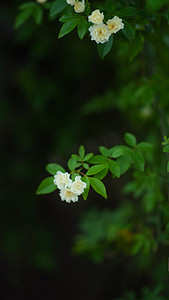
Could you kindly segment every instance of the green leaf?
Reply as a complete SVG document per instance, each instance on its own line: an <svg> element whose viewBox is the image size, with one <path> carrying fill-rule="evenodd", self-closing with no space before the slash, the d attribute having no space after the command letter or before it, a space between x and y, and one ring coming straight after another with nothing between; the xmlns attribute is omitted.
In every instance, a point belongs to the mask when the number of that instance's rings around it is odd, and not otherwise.
<svg viewBox="0 0 169 300"><path fill-rule="evenodd" d="M87 30L88 26L88 24L87 20L83 17L82 16L79 20L77 27L78 35L80 39L84 39L83 38Z"/></svg>
<svg viewBox="0 0 169 300"><path fill-rule="evenodd" d="M128 21L123 21L124 25L124 29L122 29L123 34L131 41L134 40L135 36L135 30L132 25L127 22Z"/></svg>
<svg viewBox="0 0 169 300"><path fill-rule="evenodd" d="M130 56L129 60L132 61L141 51L143 47L144 43L144 39L143 35L139 33L133 41L129 50Z"/></svg>
<svg viewBox="0 0 169 300"><path fill-rule="evenodd" d="M76 168L82 165L80 164L82 163L77 163L77 161L71 157L68 162L68 166L70 170L70 171L74 171L75 169Z"/></svg>
<svg viewBox="0 0 169 300"><path fill-rule="evenodd" d="M51 7L49 15L51 16L49 17L52 17L58 14L63 11L67 4L66 0L57 0L55 1L54 1Z"/></svg>
<svg viewBox="0 0 169 300"><path fill-rule="evenodd" d="M168 160L167 167L167 172L169 172L169 162Z"/></svg>
<svg viewBox="0 0 169 300"><path fill-rule="evenodd" d="M98 173L104 169L105 167L106 169L106 165L100 165L102 164L98 165L97 165L90 167L86 174L87 175L94 175Z"/></svg>
<svg viewBox="0 0 169 300"><path fill-rule="evenodd" d="M153 149L153 145L149 143L145 142L142 142L138 144L137 147L138 149L144 151L148 151Z"/></svg>
<svg viewBox="0 0 169 300"><path fill-rule="evenodd" d="M136 15L138 11L137 10L135 7L126 7L118 11L116 11L116 15L121 18L128 18Z"/></svg>
<svg viewBox="0 0 169 300"><path fill-rule="evenodd" d="M110 36L109 41L103 44L99 43L97 46L98 54L99 52L99 57L103 60L105 56L109 53L113 45L113 36L114 35Z"/></svg>
<svg viewBox="0 0 169 300"><path fill-rule="evenodd" d="M54 163L51 163L47 165L46 168L47 172L52 175L56 175L57 171L60 171L64 173L66 172L64 168L58 164Z"/></svg>
<svg viewBox="0 0 169 300"><path fill-rule="evenodd" d="M30 10L24 10L20 13L18 14L15 21L14 28L16 29L20 27L22 25L31 17L32 13L32 9L28 9Z"/></svg>
<svg viewBox="0 0 169 300"><path fill-rule="evenodd" d="M169 153L169 145L168 145L163 148L163 152L165 152Z"/></svg>
<svg viewBox="0 0 169 300"><path fill-rule="evenodd" d="M113 0L107 0L106 3L106 8L108 12L109 13L114 12L115 6L115 5Z"/></svg>
<svg viewBox="0 0 169 300"><path fill-rule="evenodd" d="M76 19L74 18L79 19L80 16L77 14L70 14L68 15L64 15L59 18L59 21L62 22L68 22L73 20Z"/></svg>
<svg viewBox="0 0 169 300"><path fill-rule="evenodd" d="M139 151L136 151L132 152L132 158L135 165L139 170L143 172L144 170L144 165L145 163L144 158L141 152Z"/></svg>
<svg viewBox="0 0 169 300"><path fill-rule="evenodd" d="M97 193L101 195L106 199L107 199L107 196L106 189L103 183L99 179L90 177L89 179L92 187Z"/></svg>
<svg viewBox="0 0 169 300"><path fill-rule="evenodd" d="M82 195L84 200L86 200L89 192L90 186L90 182L88 177L86 176L84 176L81 180L86 183L86 188L83 193Z"/></svg>
<svg viewBox="0 0 169 300"><path fill-rule="evenodd" d="M93 155L93 153L89 153L85 155L84 160L85 161L87 161L91 159Z"/></svg>
<svg viewBox="0 0 169 300"><path fill-rule="evenodd" d="M37 6L35 10L34 8L33 14L34 20L37 25L40 25L42 23L43 15L43 10L41 6Z"/></svg>
<svg viewBox="0 0 169 300"><path fill-rule="evenodd" d="M87 163L83 163L83 167L88 170L89 169L89 165Z"/></svg>
<svg viewBox="0 0 169 300"><path fill-rule="evenodd" d="M122 146L116 146L110 149L111 151L111 157L114 158L120 157L124 152L124 150L120 147Z"/></svg>
<svg viewBox="0 0 169 300"><path fill-rule="evenodd" d="M46 178L41 182L36 191L37 196L38 195L43 194L48 194L56 190L57 188L57 187L53 182L54 178L52 177L48 177Z"/></svg>
<svg viewBox="0 0 169 300"><path fill-rule="evenodd" d="M130 154L123 154L121 157L116 160L116 161L120 167L120 173L121 175L125 173L129 168L130 167L131 159Z"/></svg>
<svg viewBox="0 0 169 300"><path fill-rule="evenodd" d="M75 154L72 154L71 157L77 161L80 161L81 163L82 160L80 156Z"/></svg>
<svg viewBox="0 0 169 300"><path fill-rule="evenodd" d="M85 150L83 145L82 144L79 148L79 155L81 158L82 160L84 158L85 154Z"/></svg>
<svg viewBox="0 0 169 300"><path fill-rule="evenodd" d="M101 155L95 155L90 159L88 161L89 163L96 164L104 163L105 162L107 158Z"/></svg>
<svg viewBox="0 0 169 300"><path fill-rule="evenodd" d="M58 39L59 38L60 38L71 32L76 26L77 26L78 22L75 18L75 20L70 21L63 24L59 33Z"/></svg>
<svg viewBox="0 0 169 300"><path fill-rule="evenodd" d="M98 173L94 175L94 177L100 179L101 181L104 177L105 179L106 174L107 176L108 170L108 166L106 166L105 169L104 169Z"/></svg>
<svg viewBox="0 0 169 300"><path fill-rule="evenodd" d="M20 10L25 10L31 8L31 9L35 7L36 6L38 5L34 2L26 2L22 4L17 8Z"/></svg>
<svg viewBox="0 0 169 300"><path fill-rule="evenodd" d="M117 177L119 178L120 176L120 168L118 164L114 161L113 160L109 160L108 163L109 168L112 174Z"/></svg>
<svg viewBox="0 0 169 300"><path fill-rule="evenodd" d="M107 157L111 156L111 151L105 147L101 146L99 148L100 153L105 156Z"/></svg>
<svg viewBox="0 0 169 300"><path fill-rule="evenodd" d="M124 139L127 144L132 147L136 146L136 139L134 135L130 133L126 133L124 136Z"/></svg>

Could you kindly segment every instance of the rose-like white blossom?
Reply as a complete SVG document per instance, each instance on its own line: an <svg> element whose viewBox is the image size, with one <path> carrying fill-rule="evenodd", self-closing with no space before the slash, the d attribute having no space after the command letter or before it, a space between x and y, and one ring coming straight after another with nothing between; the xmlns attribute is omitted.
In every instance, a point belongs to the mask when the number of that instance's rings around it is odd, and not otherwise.
<svg viewBox="0 0 169 300"><path fill-rule="evenodd" d="M62 201L65 201L69 203L72 201L72 202L76 202L78 201L78 197L77 194L73 193L70 189L71 188L63 188L60 192L60 196Z"/></svg>
<svg viewBox="0 0 169 300"><path fill-rule="evenodd" d="M100 24L95 24L89 28L89 31L91 36L91 40L92 40L96 41L97 45L98 43L102 43L102 44L108 41L111 34L111 33L108 26L102 23Z"/></svg>
<svg viewBox="0 0 169 300"><path fill-rule="evenodd" d="M58 171L54 177L54 180L53 181L55 185L57 185L58 188L61 189L68 187L70 187L72 183L72 180L70 178L70 174L66 172L67 173L63 173L59 171Z"/></svg>
<svg viewBox="0 0 169 300"><path fill-rule="evenodd" d="M104 18L104 14L99 12L101 11L97 9L98 10L93 11L92 13L88 18L89 22L92 22L94 24L98 24L102 23Z"/></svg>
<svg viewBox="0 0 169 300"><path fill-rule="evenodd" d="M46 0L37 0L38 3L42 4L48 1Z"/></svg>
<svg viewBox="0 0 169 300"><path fill-rule="evenodd" d="M119 31L119 30L124 28L124 24L122 23L122 19L118 18L120 17L114 16L113 19L109 19L107 22L107 24L109 28L111 33L115 33Z"/></svg>
<svg viewBox="0 0 169 300"><path fill-rule="evenodd" d="M71 190L74 194L81 195L84 191L84 190L86 187L86 183L81 180L81 176L77 176L76 175L75 180L72 184L70 190L71 188Z"/></svg>
<svg viewBox="0 0 169 300"><path fill-rule="evenodd" d="M72 6L76 4L76 1L74 0L66 0L66 2Z"/></svg>
<svg viewBox="0 0 169 300"><path fill-rule="evenodd" d="M85 4L84 0L82 2L78 1L77 0L74 6L74 9L76 13L80 13L84 12L85 8Z"/></svg>

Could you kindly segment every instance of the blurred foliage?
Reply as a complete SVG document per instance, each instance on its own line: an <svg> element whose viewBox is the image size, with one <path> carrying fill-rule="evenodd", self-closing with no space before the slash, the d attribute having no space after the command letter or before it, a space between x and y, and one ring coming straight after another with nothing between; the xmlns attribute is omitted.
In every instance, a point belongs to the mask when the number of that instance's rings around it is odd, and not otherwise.
<svg viewBox="0 0 169 300"><path fill-rule="evenodd" d="M96 51L96 45L86 36L81 41L74 30L62 39L56 40L62 24L58 21L62 13L48 19L49 6L38 6L37 12L25 16L25 24L13 31L17 8L22 2L17 0L1 4L1 31L3 42L1 62L2 80L2 88L0 107L0 123L2 135L1 153L3 174L1 184L1 227L3 231L1 236L2 274L6 300L14 295L19 299L31 298L36 288L39 297L49 297L49 290L54 300L57 295L56 286L61 289L65 299L72 297L82 298L81 291L75 295L74 284L74 265L67 261L71 243L66 242L74 233L74 220L79 219L79 228L76 232L73 253L84 259L86 265L89 259L104 266L108 262L111 273L100 270L103 277L96 285L98 293L93 295L90 289L84 289L84 297L88 299L148 300L167 300L169 296L168 277L169 218L168 197L168 150L169 106L168 86L169 82L169 26L168 1L118 1L118 6L136 6L141 13L128 21L135 30L135 38L130 41L121 31L114 40L112 49L102 62ZM40 199L35 196L35 189L45 175L42 171L45 165L51 161L61 164L66 168L66 163L71 153L77 153L80 144L84 144L88 152L97 152L98 146L103 145L108 148L120 144L125 131L134 133L138 141L146 141L154 145L153 152L145 151L144 156L147 163L144 174L139 170L130 171L122 176L119 183L109 175L105 180L108 190L108 200L103 200L91 193L88 203L81 199L78 206L67 207L60 203L56 193L51 196L44 196ZM90 281L94 283L93 273L85 271L85 265L82 277L86 286ZM105 2L92 1L93 7L102 9ZM60 288L62 281L69 286L68 290ZM24 296L20 294L22 287L27 291ZM66 7L66 13L71 13L71 7ZM47 293L42 289L42 285L47 285ZM99 292L102 285L105 298ZM65 275L60 276L63 267ZM108 8L112 1L107 1ZM71 289L69 285L70 279L72 284Z"/></svg>

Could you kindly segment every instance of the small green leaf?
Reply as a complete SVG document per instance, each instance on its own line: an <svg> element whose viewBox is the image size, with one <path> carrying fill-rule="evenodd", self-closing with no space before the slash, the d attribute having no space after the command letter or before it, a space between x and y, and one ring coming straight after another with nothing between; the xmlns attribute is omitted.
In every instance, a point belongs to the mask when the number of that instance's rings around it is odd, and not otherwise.
<svg viewBox="0 0 169 300"><path fill-rule="evenodd" d="M48 177L46 178L41 182L36 191L37 196L38 195L43 194L48 194L56 190L57 188L57 187L53 182L54 178L52 177Z"/></svg>
<svg viewBox="0 0 169 300"><path fill-rule="evenodd" d="M103 44L99 43L97 46L98 54L99 52L99 57L103 60L105 56L109 53L113 45L113 35L109 38L108 42L107 42Z"/></svg>
<svg viewBox="0 0 169 300"><path fill-rule="evenodd" d="M169 162L168 160L167 167L167 172L169 172Z"/></svg>
<svg viewBox="0 0 169 300"><path fill-rule="evenodd" d="M77 14L70 14L68 15L64 15L59 18L59 21L62 22L68 22L74 20L75 18L79 19L79 15Z"/></svg>
<svg viewBox="0 0 169 300"><path fill-rule="evenodd" d="M165 152L169 153L169 145L167 145L163 148L163 152Z"/></svg>
<svg viewBox="0 0 169 300"><path fill-rule="evenodd" d="M14 28L16 29L20 27L22 25L31 17L32 13L32 9L26 9L28 10L24 10L18 14L15 21Z"/></svg>
<svg viewBox="0 0 169 300"><path fill-rule="evenodd" d="M84 176L81 180L86 183L86 187L82 195L84 200L86 200L89 192L90 186L90 182L88 177L86 176Z"/></svg>
<svg viewBox="0 0 169 300"><path fill-rule="evenodd" d="M35 7L36 6L38 5L34 2L26 2L22 4L17 8L20 10L25 10L31 8L31 9Z"/></svg>
<svg viewBox="0 0 169 300"><path fill-rule="evenodd" d="M34 8L33 14L34 20L37 25L40 25L42 23L43 15L43 10L41 6L37 6L35 10Z"/></svg>
<svg viewBox="0 0 169 300"><path fill-rule="evenodd" d="M135 39L132 41L131 46L129 50L130 54L130 56L129 60L132 61L141 51L143 47L144 43L144 39L143 35L139 33L140 34L137 34Z"/></svg>
<svg viewBox="0 0 169 300"><path fill-rule="evenodd" d="M105 167L106 169L106 165L100 165L102 164L98 165L97 165L90 167L86 174L87 175L94 175L98 173L104 169Z"/></svg>
<svg viewBox="0 0 169 300"><path fill-rule="evenodd" d="M98 173L94 175L94 177L100 179L101 181L104 177L105 179L106 174L107 176L108 170L108 166L106 166L105 169L104 169Z"/></svg>
<svg viewBox="0 0 169 300"><path fill-rule="evenodd" d="M120 157L124 152L124 150L120 147L122 146L116 146L110 149L111 151L111 157L114 158Z"/></svg>
<svg viewBox="0 0 169 300"><path fill-rule="evenodd" d="M134 135L130 133L126 133L124 137L125 142L130 146L132 147L136 146L136 139Z"/></svg>
<svg viewBox="0 0 169 300"><path fill-rule="evenodd" d="M80 156L75 154L73 154L70 156L74 159L79 162L80 161L81 163L82 160Z"/></svg>
<svg viewBox="0 0 169 300"><path fill-rule="evenodd" d="M55 1L54 1L50 9L50 17L52 17L58 14L63 11L67 4L66 0L57 0Z"/></svg>
<svg viewBox="0 0 169 300"><path fill-rule="evenodd" d="M71 157L68 162L68 166L70 170L70 171L74 171L77 167L81 166L81 163L77 163L77 161Z"/></svg>
<svg viewBox="0 0 169 300"><path fill-rule="evenodd" d="M127 21L123 21L124 25L124 29L122 31L125 36L131 41L135 38L135 30L132 25L127 22Z"/></svg>
<svg viewBox="0 0 169 300"><path fill-rule="evenodd" d="M54 163L51 163L47 165L46 168L47 172L52 175L56 175L57 171L60 171L64 173L66 172L64 168L58 164Z"/></svg>
<svg viewBox="0 0 169 300"><path fill-rule="evenodd" d="M153 149L153 145L149 143L145 142L142 142L138 144L137 147L138 149L144 151L148 151Z"/></svg>
<svg viewBox="0 0 169 300"><path fill-rule="evenodd" d="M84 160L84 161L88 161L89 160L93 157L93 153L89 153L85 155Z"/></svg>
<svg viewBox="0 0 169 300"><path fill-rule="evenodd" d="M81 158L82 160L84 158L85 154L85 150L83 145L82 144L79 148L79 155Z"/></svg>
<svg viewBox="0 0 169 300"><path fill-rule="evenodd" d="M83 163L83 167L88 170L89 169L89 165L87 163Z"/></svg>
<svg viewBox="0 0 169 300"><path fill-rule="evenodd" d="M84 36L86 32L88 27L88 23L86 19L83 17L82 16L79 20L77 28L79 38L82 39L83 39Z"/></svg>
<svg viewBox="0 0 169 300"><path fill-rule="evenodd" d="M107 158L101 155L95 155L90 159L88 161L89 163L96 164L104 163L105 162Z"/></svg>
<svg viewBox="0 0 169 300"><path fill-rule="evenodd" d="M128 18L134 16L138 13L137 9L134 7L126 7L118 11L116 11L116 15L121 18Z"/></svg>
<svg viewBox="0 0 169 300"><path fill-rule="evenodd" d="M119 178L120 176L120 168L118 164L114 161L113 160L109 160L108 163L109 168L112 174L117 177Z"/></svg>
<svg viewBox="0 0 169 300"><path fill-rule="evenodd" d="M78 22L75 18L75 20L70 21L63 24L59 33L58 38L60 38L71 32L76 26L77 26Z"/></svg>
<svg viewBox="0 0 169 300"><path fill-rule="evenodd" d="M98 180L100 179L90 177L89 179L92 187L95 191L101 195L106 199L107 199L107 196L106 189L102 181Z"/></svg>
<svg viewBox="0 0 169 300"><path fill-rule="evenodd" d="M144 170L144 165L145 163L144 158L141 152L139 151L136 151L132 152L132 158L135 165L139 170L143 172Z"/></svg>
<svg viewBox="0 0 169 300"><path fill-rule="evenodd" d="M116 160L116 161L120 167L120 172L121 176L123 174L129 169L131 161L131 158L129 154L123 154L121 157Z"/></svg>
<svg viewBox="0 0 169 300"><path fill-rule="evenodd" d="M106 8L108 12L109 13L110 13L114 12L115 6L114 1L112 0L107 0L106 3Z"/></svg>
<svg viewBox="0 0 169 300"><path fill-rule="evenodd" d="M106 147L100 146L99 149L100 153L105 156L107 157L111 156L111 150L107 149Z"/></svg>

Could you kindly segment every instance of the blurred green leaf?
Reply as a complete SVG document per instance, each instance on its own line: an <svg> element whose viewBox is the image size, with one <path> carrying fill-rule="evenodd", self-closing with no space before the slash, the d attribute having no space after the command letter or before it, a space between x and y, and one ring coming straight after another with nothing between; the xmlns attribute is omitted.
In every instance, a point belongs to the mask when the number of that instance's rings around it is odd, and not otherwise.
<svg viewBox="0 0 169 300"><path fill-rule="evenodd" d="M98 173L104 169L105 168L107 167L104 165L100 165L102 164L98 165L97 165L90 167L86 174L86 175L90 176L88 175L94 175Z"/></svg>
<svg viewBox="0 0 169 300"><path fill-rule="evenodd" d="M41 182L36 191L37 196L38 195L43 194L48 194L56 190L57 188L57 187L53 182L54 178L52 177L48 177L46 178Z"/></svg>
<svg viewBox="0 0 169 300"><path fill-rule="evenodd" d="M66 6L67 4L66 0L57 0L55 1L54 1L50 9L50 17L52 17L62 12Z"/></svg>
<svg viewBox="0 0 169 300"><path fill-rule="evenodd" d="M116 162L112 160L108 160L108 165L111 172L114 176L119 178L120 176L120 168L117 162Z"/></svg>
<svg viewBox="0 0 169 300"><path fill-rule="evenodd" d="M127 133L124 135L124 139L127 144L132 147L135 147L136 145L136 139L134 135L130 133Z"/></svg>
<svg viewBox="0 0 169 300"><path fill-rule="evenodd" d="M98 54L99 52L99 57L103 60L105 57L110 51L113 45L113 36L114 35L110 36L109 41L103 44L99 43L97 46Z"/></svg>
<svg viewBox="0 0 169 300"><path fill-rule="evenodd" d="M96 178L89 177L90 182L92 187L97 193L101 195L106 199L107 199L107 195L105 186L104 186L103 182Z"/></svg>
<svg viewBox="0 0 169 300"><path fill-rule="evenodd" d="M58 164L54 163L51 163L47 165L46 168L47 172L52 175L56 175L57 171L60 171L64 173L66 172L64 168Z"/></svg>
<svg viewBox="0 0 169 300"><path fill-rule="evenodd" d="M80 39L84 39L83 38L87 30L88 26L87 20L83 17L82 16L79 20L77 27L78 35Z"/></svg>

